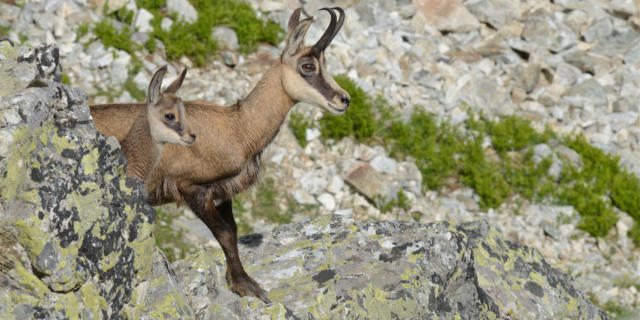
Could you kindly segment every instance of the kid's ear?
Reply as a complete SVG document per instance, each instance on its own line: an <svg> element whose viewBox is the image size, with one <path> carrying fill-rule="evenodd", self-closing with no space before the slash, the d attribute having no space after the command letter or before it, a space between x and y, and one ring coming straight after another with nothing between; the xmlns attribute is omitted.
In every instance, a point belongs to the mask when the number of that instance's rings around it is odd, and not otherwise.
<svg viewBox="0 0 640 320"><path fill-rule="evenodd" d="M187 68L185 67L177 79L172 82L164 91L164 93L171 93L175 94L177 91L181 86L185 78L187 72Z"/></svg>
<svg viewBox="0 0 640 320"><path fill-rule="evenodd" d="M165 65L158 69L153 75L149 85L148 92L148 102L153 104L157 103L159 99L162 81L167 71L167 65Z"/></svg>

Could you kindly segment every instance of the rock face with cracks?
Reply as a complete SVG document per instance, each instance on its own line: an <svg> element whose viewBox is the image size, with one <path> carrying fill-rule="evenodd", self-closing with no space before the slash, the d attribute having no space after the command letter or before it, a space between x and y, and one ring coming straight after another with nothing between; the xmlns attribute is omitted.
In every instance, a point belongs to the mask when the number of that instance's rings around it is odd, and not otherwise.
<svg viewBox="0 0 640 320"><path fill-rule="evenodd" d="M536 250L511 244L484 222L455 225L444 222L428 224L384 222L358 222L338 216L329 216L281 227L265 235L254 235L241 238L241 254L248 272L268 290L272 304L265 304L254 298L241 298L229 291L224 278L225 268L223 251L201 252L170 265L155 243L151 232L156 213L145 202L146 193L140 180L125 178L126 161L116 141L98 134L89 116L86 93L59 83L61 69L55 45L32 49L16 48L5 40L0 44L0 84L11 84L11 88L3 87L0 96L0 300L0 319L223 319L286 318L317 319L433 319L498 319L507 313L521 319L608 319L574 285L571 278L550 267Z"/></svg>

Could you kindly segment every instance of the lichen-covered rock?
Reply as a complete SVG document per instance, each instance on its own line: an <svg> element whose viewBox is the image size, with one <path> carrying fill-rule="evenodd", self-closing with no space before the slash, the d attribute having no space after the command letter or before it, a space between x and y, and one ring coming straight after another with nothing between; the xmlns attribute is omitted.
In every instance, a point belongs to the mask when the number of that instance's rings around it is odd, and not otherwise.
<svg viewBox="0 0 640 320"><path fill-rule="evenodd" d="M151 233L155 212L146 203L146 193L139 180L125 178L125 159L116 141L99 135L91 120L85 93L55 81L61 78L56 46L43 46L35 49L15 48L6 40L0 43L0 83L11 85L9 94L0 97L0 236L2 244L0 248L0 319L123 318L130 314L138 315L136 305L132 299L140 286L169 275L167 268L157 270L153 262L158 252ZM175 310L189 309L185 301L174 297L180 295L178 287L161 283Z"/></svg>
<svg viewBox="0 0 640 320"><path fill-rule="evenodd" d="M287 315L304 319L500 319L499 313L513 315L518 319L606 319L607 315L600 311L577 290L569 277L550 267L536 250L508 243L483 221L456 226L443 222L424 225L413 223L381 222L358 223L340 216L325 216L315 220L284 226L262 237L257 236L241 238L241 255L249 273L269 291L269 298L275 303L267 305L253 298L239 298L226 289L224 258L221 252L200 252L194 256L174 263L173 267L182 289L191 300L198 319L226 319L281 318Z"/></svg>

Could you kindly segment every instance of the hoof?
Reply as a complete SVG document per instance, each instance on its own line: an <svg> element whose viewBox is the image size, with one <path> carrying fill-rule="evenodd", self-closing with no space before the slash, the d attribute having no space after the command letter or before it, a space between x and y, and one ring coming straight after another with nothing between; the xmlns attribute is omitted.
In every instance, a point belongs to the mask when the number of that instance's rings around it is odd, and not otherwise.
<svg viewBox="0 0 640 320"><path fill-rule="evenodd" d="M228 271L226 276L229 287L230 287L231 291L241 296L250 296L257 297L265 303L272 303L267 297L267 292L260 287L258 283L246 274L233 278Z"/></svg>

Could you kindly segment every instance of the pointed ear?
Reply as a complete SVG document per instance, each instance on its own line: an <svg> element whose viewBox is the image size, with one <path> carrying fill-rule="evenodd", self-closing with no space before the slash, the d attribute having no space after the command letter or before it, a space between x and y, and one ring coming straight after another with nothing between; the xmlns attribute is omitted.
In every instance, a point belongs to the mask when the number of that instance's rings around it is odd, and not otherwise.
<svg viewBox="0 0 640 320"><path fill-rule="evenodd" d="M164 91L164 93L171 93L175 94L177 91L181 86L185 78L187 71L187 70L186 66L176 80L173 81Z"/></svg>
<svg viewBox="0 0 640 320"><path fill-rule="evenodd" d="M310 17L298 22L293 29L289 31L287 38L287 44L285 48L284 52L289 55L294 55L302 44L305 36L310 26L314 19ZM290 28L291 26L291 20L290 22Z"/></svg>
<svg viewBox="0 0 640 320"><path fill-rule="evenodd" d="M302 10L302 8L298 8L296 9L295 9L290 17L288 24L288 34L291 34L293 29L295 29L295 28L299 23L300 14Z"/></svg>
<svg viewBox="0 0 640 320"><path fill-rule="evenodd" d="M152 77L149 85L148 92L148 99L147 99L149 103L154 104L158 102L160 94L162 81L167 71L167 66L165 65L157 70Z"/></svg>

